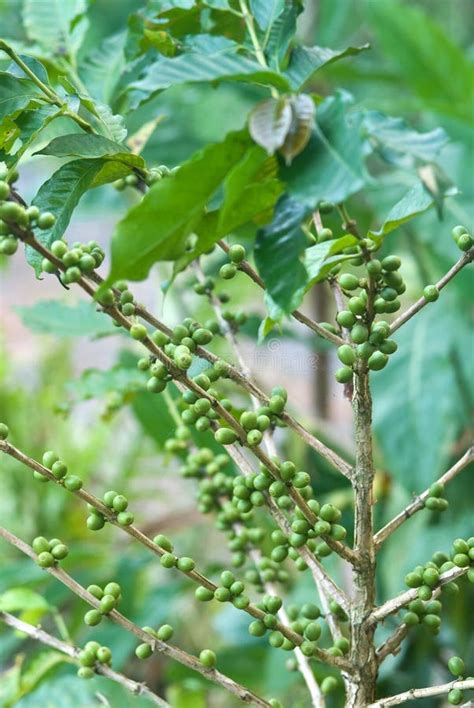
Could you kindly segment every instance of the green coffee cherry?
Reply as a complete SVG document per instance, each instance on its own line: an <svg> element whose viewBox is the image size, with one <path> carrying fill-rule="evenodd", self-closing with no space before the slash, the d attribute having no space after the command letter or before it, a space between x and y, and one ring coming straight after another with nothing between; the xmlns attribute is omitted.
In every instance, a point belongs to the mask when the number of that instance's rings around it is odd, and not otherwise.
<svg viewBox="0 0 474 708"><path fill-rule="evenodd" d="M449 659L448 664L448 668L451 674L457 677L465 675L465 667L464 662L459 656L454 656Z"/></svg>
<svg viewBox="0 0 474 708"><path fill-rule="evenodd" d="M55 215L49 212L44 212L39 215L37 221L37 225L40 229L44 230L49 229L53 227L56 221Z"/></svg>
<svg viewBox="0 0 474 708"><path fill-rule="evenodd" d="M388 362L388 356L380 351L376 351L369 357L368 362L369 369L376 371L378 371L384 368Z"/></svg>
<svg viewBox="0 0 474 708"><path fill-rule="evenodd" d="M112 659L112 653L109 647L103 646L102 646L97 649L97 659L100 663L109 664L111 663Z"/></svg>
<svg viewBox="0 0 474 708"><path fill-rule="evenodd" d="M7 425L3 423L0 423L0 440L6 440L9 434L9 429Z"/></svg>
<svg viewBox="0 0 474 708"><path fill-rule="evenodd" d="M155 536L153 540L155 544L162 548L163 550L169 552L170 554L173 550L173 545L169 538L166 536L162 534L157 534L159 535Z"/></svg>
<svg viewBox="0 0 474 708"><path fill-rule="evenodd" d="M347 310L341 310L336 316L336 320L338 324L345 328L350 328L354 325L356 321L356 317L351 311Z"/></svg>
<svg viewBox="0 0 474 708"><path fill-rule="evenodd" d="M347 383L351 381L353 376L353 370L347 366L345 366L340 368L335 372L335 376L336 380L340 383Z"/></svg>
<svg viewBox="0 0 474 708"><path fill-rule="evenodd" d="M87 680L92 678L96 675L92 668L86 666L82 666L78 669L77 674L77 676L83 679Z"/></svg>
<svg viewBox="0 0 474 708"><path fill-rule="evenodd" d="M165 624L160 627L156 633L159 640L166 642L170 640L174 634L174 630L172 626L168 624Z"/></svg>
<svg viewBox="0 0 474 708"><path fill-rule="evenodd" d="M186 557L180 557L176 563L176 567L181 571L187 573L192 571L195 567L195 562L192 558Z"/></svg>
<svg viewBox="0 0 474 708"><path fill-rule="evenodd" d="M219 271L219 276L224 279L227 280L234 278L237 272L237 269L235 265L231 263L222 266Z"/></svg>
<svg viewBox="0 0 474 708"><path fill-rule="evenodd" d="M37 557L37 561L36 561L39 566L43 568L47 568L52 567L55 563L55 559L51 552L46 551L42 551L44 552L39 553Z"/></svg>
<svg viewBox="0 0 474 708"><path fill-rule="evenodd" d="M145 326L140 324L133 324L130 329L130 333L133 338L140 341L146 339L148 332Z"/></svg>
<svg viewBox="0 0 474 708"><path fill-rule="evenodd" d="M117 599L120 597L121 593L121 588L119 584L115 582L110 582L105 585L104 590L104 594L106 594L111 595Z"/></svg>
<svg viewBox="0 0 474 708"><path fill-rule="evenodd" d="M206 649L200 652L199 659L202 665L208 668L214 668L216 664L217 660L216 655L212 650Z"/></svg>
<svg viewBox="0 0 474 708"><path fill-rule="evenodd" d="M234 443L238 438L237 434L229 428L219 428L214 435L216 442L222 445L229 445Z"/></svg>
<svg viewBox="0 0 474 708"><path fill-rule="evenodd" d="M347 366L352 366L355 362L356 358L356 354L354 348L347 344L338 347L337 354L340 361Z"/></svg>
<svg viewBox="0 0 474 708"><path fill-rule="evenodd" d="M211 590L203 586L199 586L196 590L195 592L195 596L197 600L204 602L211 601L214 597L214 592Z"/></svg>
<svg viewBox="0 0 474 708"><path fill-rule="evenodd" d="M246 252L245 247L239 244L236 244L231 246L228 253L230 260L234 263L239 264L246 258Z"/></svg>
<svg viewBox="0 0 474 708"><path fill-rule="evenodd" d="M100 610L101 614L107 614L115 608L116 604L116 599L113 595L109 594L104 594L100 601Z"/></svg>
<svg viewBox="0 0 474 708"><path fill-rule="evenodd" d="M463 694L461 690L456 688L450 690L447 697L450 704L457 705L461 704L463 700Z"/></svg>
<svg viewBox="0 0 474 708"><path fill-rule="evenodd" d="M394 255L390 255L383 259L381 263L383 269L387 271L394 271L399 269L401 265L401 261L400 258Z"/></svg>
<svg viewBox="0 0 474 708"><path fill-rule="evenodd" d="M465 233L458 238L457 243L458 246L460 250L466 252L472 247L474 243L473 239L469 234Z"/></svg>
<svg viewBox="0 0 474 708"><path fill-rule="evenodd" d="M83 481L78 476L74 475L68 475L63 479L65 488L72 492L75 492L81 489L83 485Z"/></svg>
<svg viewBox="0 0 474 708"><path fill-rule="evenodd" d="M366 325L358 323L353 326L350 333L351 338L354 343L359 344L366 342L369 336L369 331Z"/></svg>
<svg viewBox="0 0 474 708"><path fill-rule="evenodd" d="M338 279L340 286L344 289L349 291L354 290L359 287L359 278L349 273L345 273L340 275Z"/></svg>
<svg viewBox="0 0 474 708"><path fill-rule="evenodd" d="M60 543L54 545L51 551L51 553L55 560L61 560L63 559L68 555L69 551L67 545Z"/></svg>
<svg viewBox="0 0 474 708"><path fill-rule="evenodd" d="M320 686L321 690L324 695L327 695L337 689L338 683L336 678L332 676L327 676L329 677L324 678Z"/></svg>
<svg viewBox="0 0 474 708"><path fill-rule="evenodd" d="M436 301L439 297L439 291L436 285L428 285L424 288L423 292L423 296L427 302L432 302Z"/></svg>
<svg viewBox="0 0 474 708"><path fill-rule="evenodd" d="M96 626L101 622L102 618L102 614L96 609L92 609L87 612L84 616L84 621L86 625L91 626Z"/></svg>
<svg viewBox="0 0 474 708"><path fill-rule="evenodd" d="M153 651L150 645L146 643L141 643L135 650L135 655L140 659L144 660L150 657L153 653Z"/></svg>

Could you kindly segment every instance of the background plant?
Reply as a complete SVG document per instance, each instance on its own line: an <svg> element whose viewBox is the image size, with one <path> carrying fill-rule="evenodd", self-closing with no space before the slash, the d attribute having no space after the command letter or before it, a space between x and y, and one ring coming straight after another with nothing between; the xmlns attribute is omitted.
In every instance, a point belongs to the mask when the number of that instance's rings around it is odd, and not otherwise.
<svg viewBox="0 0 474 708"><path fill-rule="evenodd" d="M319 68L321 61L336 58L341 54L323 54L319 51L293 50L289 67L285 57L280 56L277 70L275 51L282 48L281 39L272 46L271 35L277 36L282 27L290 26L295 16L278 15L280 7L276 8L275 21L268 32L263 23L273 20L262 15L262 8L253 5L254 23L247 17L247 35L242 19L232 11L242 12L242 7L218 8L190 7L193 3L177 3L182 7L168 8L150 6L147 22L142 12L131 19L125 46L125 54L129 64L121 80L119 68L123 63L123 35L106 41L107 59L97 54L88 60L87 44L92 36L85 34L87 20L80 14L85 8L73 5L70 16L48 18L47 8L37 3L26 3L23 12L25 30L19 29L14 42L7 40L17 55L17 65L31 70L43 86L25 81L18 69L6 64L7 73L13 73L15 77L3 76L6 97L4 122L4 160L9 170L8 179L13 178L18 159L46 146L46 153L63 158L73 157L38 194L33 201L41 210L56 213L56 222L45 216L41 225L49 227L35 233L38 240L49 246L62 234L75 204L85 189L100 183L123 177L130 186L141 189L161 176L166 177L158 182L155 193L167 192L161 199L144 199L139 210L133 210L118 226L112 249L112 270L114 276L135 278L142 275L154 260L162 258L175 260L175 271L179 271L200 250L206 251L215 238L233 231L238 240L254 238L256 227L250 223L256 217L258 223L269 223L257 236L255 261L267 289L268 315L259 329L261 336L268 334L283 314L300 302L303 290L327 275L340 259L353 266L354 254L342 252L357 242L350 232L356 230L348 213L355 216L361 233L381 223L381 217L401 197L397 220L387 220L380 236L385 236L391 225L398 226L435 203L440 210L444 194L454 191L443 173L433 165L435 159L451 176L462 177L463 153L459 143L446 147L447 135L439 130L431 130L420 135L406 125L354 105L347 93L339 93L321 102L317 99L315 132L311 135L312 105L310 101L278 98L301 86L304 78L312 82L311 69ZM380 450L380 468L387 466L399 485L391 484L390 495L382 474L378 478L380 526L409 501L410 492L423 490L466 450L464 432L467 428L471 408L465 374L470 352L464 323L465 307L451 307L457 296L465 304L468 282L462 273L443 293L439 303L426 309L401 329L397 337L400 349L383 372L373 376L375 399L381 402L375 410L375 431ZM415 82L412 66L403 65L413 96L412 110L423 102L425 128L431 128L429 110L435 113L455 140L466 136L463 127L470 118L463 109L469 92L469 63L438 27L427 22L417 9L410 10L409 22L400 27L397 44L390 44L400 16L400 6L388 3L374 8L365 15L382 39L383 50L390 55L391 48L408 63L409 49L414 36L417 49L411 52L415 66L422 56L430 56L434 45L439 58L431 86L443 81L443 66L447 76L455 61L458 81L449 81L451 96L444 102L437 99L440 93L426 89L422 81ZM105 416L109 417L124 404L131 403L138 419L161 445L166 444L167 454L180 453L185 443L168 439L175 426L172 421L174 408L169 398L164 406L161 393L150 394L143 392L145 377L132 368L136 360L123 354L113 371L88 371L76 384L74 391L76 398L96 396L102 393L107 397ZM25 394L11 392L7 399L15 412L7 418L14 432L13 443L39 460L46 448L56 448L72 468L71 459L75 459L74 472L86 477L96 454L102 469L108 432L98 430L90 445L84 446L82 436L75 432L76 425L55 421L54 430L45 432L49 425L39 416L32 436L28 414L35 402L25 400ZM417 297L426 283L435 281L459 258L459 252L447 234L454 223L468 220L459 210L469 205L469 186L462 184L463 195L448 201L443 207L453 222L440 228L430 216L423 217L422 237L404 229L411 239L399 248L406 251L401 273L409 272L409 293ZM16 472L11 483L17 485L17 512L9 525L21 535L25 532L24 515L31 525L31 533L23 535L30 540L38 533L70 540L71 536L104 549L108 562L113 564L109 545L116 536L111 534L105 542L92 540L76 503L71 505L74 515L69 536L58 527L55 517L68 502L64 490L49 490L50 484L36 491L20 482ZM435 547L449 548L445 541L446 523L451 527L450 537L469 536L468 513L469 497L462 492L461 481L456 480L451 499L452 518L439 527L436 514L420 513L409 524L419 524L418 537L428 536L423 530L428 524L430 529L426 547L416 543L414 557L403 561L408 571L420 561L426 562ZM23 311L23 317L35 325L65 334L77 332L93 334L111 333L106 319L81 305L73 309L51 304L40 303L33 309ZM278 439L279 446L303 468L313 472L316 496L332 503L342 499L350 500L345 480L332 474L319 458L315 466L310 447L296 448L292 434ZM426 660L413 661L413 652L435 653L441 660L433 665L440 667L447 665L444 652L455 648L449 635L439 635L435 645L416 629L395 661L405 675L421 666L421 680L414 675L408 679L407 687L426 684ZM168 169L152 170L149 166L164 161L173 166L181 163L193 150L212 140L222 139L229 129L242 129L249 110L257 104L250 117L251 135L268 150L279 146L283 157L292 162L288 168L280 167L277 175L277 162L266 159L264 150L255 147L245 133L227 137L225 142L227 165L222 162L223 147L208 148L201 163L198 158L171 177L167 176ZM171 135L166 132L166 121L156 129L145 148L146 165L139 157L132 155L119 143L126 137L117 111L126 114L132 134L139 125L156 116L157 109L172 116ZM393 557L400 545L387 541L379 555L380 603L402 589L401 575L393 573ZM361 77L349 72L359 66L371 66L366 51L355 62L335 64L318 84L320 92L327 93L327 82L333 80L346 87L357 78L358 94L362 96ZM336 46L342 45L346 14L322 4L319 11L326 22L326 34L331 24L337 27ZM216 201L209 206L219 208L217 226L215 216L206 214L197 222L205 203L225 177L225 198L223 204ZM217 255L202 260L206 275L197 274L197 290L206 293L204 277L217 273L225 258ZM54 366L57 389L68 375L63 349L45 367L46 377ZM12 689L8 701L37 686L27 675L18 684L19 668L10 673ZM10 609L36 610L33 620L45 612L45 603L30 596L22 600L14 599ZM142 582L125 592L122 581L122 609L125 615L134 612L133 604L127 608L123 602L141 603ZM211 314L206 305L183 303L182 316L191 314L203 322ZM193 119L193 109L199 117L203 99L210 100L222 100L225 107L233 106L234 110L222 111L217 103L213 111L205 110L206 121ZM251 658L265 646L247 637L244 622L244 633L240 635L235 647L246 645L246 654ZM387 681L387 694L398 691L400 687L393 664L385 679L382 667L381 691ZM48 397L40 396L40 403L48 411L53 399L64 414L68 409L62 396L50 391ZM304 590L305 581L290 571L290 583L295 597L308 596L309 588ZM122 648L123 662L132 645L125 642L121 633L120 642L105 637L100 640L113 647L115 666L118 646ZM138 218L142 218L137 236L142 238L142 247L125 250L130 243L130 234ZM322 200L333 200L341 205L341 216L323 207L318 214L315 210ZM36 676L41 678L58 657L47 655L43 663L37 661ZM161 93L167 66L174 82L187 84L182 89L178 86ZM189 701L189 690L199 697L201 688L190 689L181 675L177 689ZM124 300L121 313L128 317L147 314ZM350 502L337 503L345 509L343 521L349 530L349 545L351 541ZM197 135L195 146L189 142L190 124L193 131L200 125L211 134ZM285 673L288 678L282 685L280 698L285 702L285 686L295 679L297 687L303 686L295 674ZM141 453L140 444L131 442L128 467ZM179 276L177 283L195 283L196 273L191 270ZM249 399L234 400L233 414L240 414L249 404ZM26 240L22 212L15 213L19 231L13 233ZM101 580L95 574L82 583L97 582L103 586L115 573L107 572ZM247 45L248 49L236 55L228 37ZM298 122L297 136L288 135L288 115ZM82 574L85 566L84 558L69 558L64 563L73 563ZM45 253L38 257L30 249L28 259L38 270ZM407 386L404 372L416 372L417 387ZM223 80L217 92L200 82L211 79ZM250 86L226 83L237 76L256 83ZM124 199L135 200L134 190L128 189L119 195L123 210ZM54 607L61 606L66 596L57 598L46 609L55 617ZM284 187L291 197L279 200L272 223L271 212ZM276 649L264 653L276 656L270 662L285 661L285 655ZM327 672L312 660L320 685ZM26 56L36 55L48 68L48 78L40 66ZM433 400L443 405L442 414L432 418ZM92 478L92 482L100 498L105 488L103 482ZM215 337L212 346L227 357L229 353ZM194 440L198 446L210 444L210 433L203 440L202 433ZM266 47L266 56L249 43L252 38ZM183 623L183 642L190 642L189 623ZM13 250L15 241L7 237L3 242L4 251ZM446 601L456 614L462 607L462 601ZM247 684L251 673L245 665L241 670L241 680ZM84 269L89 290L97 286L97 278L91 278ZM236 389L224 383L224 388L231 399L236 399ZM244 317L237 312L231 324L242 327ZM400 455L400 444L407 445L413 443L410 454ZM137 618L138 625L153 623L148 610L142 620ZM107 189L91 192L98 210L104 208L96 195ZM118 77L115 89L104 82L104 67L107 79ZM232 266L226 265L220 274L226 278L234 272ZM337 565L333 570L338 583L342 583L341 566ZM199 82L194 94L187 93L190 80ZM339 236L345 232L344 240L331 238L323 227L332 229L334 235ZM134 545L129 554L134 565L138 562L137 550ZM117 72L110 72L111 57L115 51ZM412 539L413 531L408 524L396 534L406 533ZM147 98L140 111L129 112L131 107ZM130 144L142 147L144 131ZM241 295L245 275L239 275L237 292ZM289 252L284 250L286 239L277 236L291 235ZM191 641L191 649L198 654L202 644ZM382 257L395 249L383 243ZM308 318L310 329L320 331L314 319ZM454 394L447 400L445 394L446 386L451 386ZM23 31L27 32L28 48L21 44ZM24 406L16 406L15 396L23 396ZM156 624L169 618L166 612L156 618ZM361 189L367 183L363 196L349 197ZM179 596L179 587L171 587L171 597ZM147 575L148 560L145 556L141 566ZM301 689L301 704L306 705L305 690ZM159 84L156 78L156 62L160 63ZM209 115L216 116L216 127L209 123ZM23 194L20 183L11 194ZM202 30L213 32L211 37L201 37ZM270 64L270 70L258 65L262 60ZM296 153L302 149L309 136L309 143L298 158ZM367 166L378 180L369 180ZM192 588L184 584L184 594L189 596ZM421 270L419 283L411 273ZM16 576L25 579L24 565ZM406 52L399 51L400 42L404 39ZM274 668L269 672L272 677L282 673ZM84 609L76 608L79 623ZM442 541L436 545L434 537L437 531ZM199 565L208 560L205 553L201 555ZM156 248L151 253L147 250L151 241ZM96 248L96 259L102 260L100 249ZM31 508L37 508L37 520L31 514ZM18 602L30 602L30 607L18 606ZM203 192L197 194L194 188L198 183ZM229 657L228 663L234 671L235 662ZM201 499L201 510L206 511L206 502ZM219 650L219 669L224 660ZM266 695L273 694L273 689L263 689ZM149 101L147 92L158 95ZM261 88L261 82L269 84L270 89ZM156 22L160 8L165 13ZM189 109L189 94L195 108ZM106 142L103 137L114 140L115 145ZM107 98L112 110L102 103ZM269 553L267 540L262 550ZM229 565L224 555L221 566ZM373 82L367 82L369 96ZM410 197L404 199L402 194L408 190ZM246 335L250 333L249 325L244 325ZM58 444L53 444L52 437L57 435ZM193 232L198 234L198 250ZM449 316L441 308L449 306ZM394 690L389 688L389 681L394 681ZM236 649L240 662L243 652ZM312 247L316 233L319 242ZM274 101L268 102L269 89ZM215 300L209 304L222 308ZM28 510L22 515L20 504ZM386 636L397 626L395 621ZM35 225L35 211L30 214ZM256 298L254 288L249 298ZM24 420L18 410L25 410ZM51 690L51 680L44 684ZM50 123L38 134L44 123ZM35 141L28 145L29 135ZM348 373L338 374L343 380ZM158 150L158 161L154 155L154 150ZM384 27L391 27L385 36ZM172 322L179 322L175 313ZM211 567L211 574L220 569ZM384 72L385 81L391 73ZM182 123L176 118L183 114ZM209 76L209 62L213 68ZM60 139L50 142L55 135ZM168 384L167 391L175 390ZM199 369L190 369L196 375ZM6 221L10 221L7 208ZM59 362L64 374L58 370ZM444 238L438 236L442 229ZM34 587L36 575L31 582Z"/></svg>

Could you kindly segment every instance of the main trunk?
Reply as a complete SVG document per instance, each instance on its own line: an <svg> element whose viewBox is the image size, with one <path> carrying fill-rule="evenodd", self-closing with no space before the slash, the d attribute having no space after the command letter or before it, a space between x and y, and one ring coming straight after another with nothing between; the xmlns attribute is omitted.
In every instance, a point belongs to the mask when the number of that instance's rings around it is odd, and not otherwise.
<svg viewBox="0 0 474 708"><path fill-rule="evenodd" d="M348 691L347 708L360 708L374 701L377 669L374 640L374 628L368 625L367 620L375 603L375 556L373 540L373 483L374 473L372 449L372 403L369 385L369 376L366 363L360 360L357 373L354 379L354 389L352 402L354 417L356 456L354 485L355 499L355 549L360 559L354 570L355 595L351 611L351 660L356 670L353 683Z"/></svg>

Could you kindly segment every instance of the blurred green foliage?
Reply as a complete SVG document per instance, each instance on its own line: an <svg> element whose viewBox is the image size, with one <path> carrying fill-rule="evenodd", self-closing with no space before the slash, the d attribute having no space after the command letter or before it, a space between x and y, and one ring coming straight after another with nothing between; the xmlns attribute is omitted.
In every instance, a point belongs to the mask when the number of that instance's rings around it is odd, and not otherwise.
<svg viewBox="0 0 474 708"><path fill-rule="evenodd" d="M405 303L417 297L425 283L438 279L458 257L455 245L447 235L455 223L472 224L474 213L473 53L472 40L473 18L471 0L413 0L312 0L298 27L305 43L338 48L370 42L372 48L354 60L329 67L310 88L324 97L342 88L354 95L353 111L364 107L402 117L421 132L443 126L450 139L438 161L446 174L458 187L461 194L445 203L442 222L432 210L389 236L383 248L403 254L403 275L408 284ZM111 487L126 492L154 530L170 520L181 548L211 573L228 559L205 520L192 516L192 482L178 482L163 445L170 422L157 399L143 392L138 381L126 378L130 353L117 358L120 386L109 371L94 370L76 376L73 361L74 339L65 338L40 347L35 372L22 373L3 347L0 358L0 407L16 445L38 459L46 448L56 449L95 492ZM176 627L177 643L193 653L210 640L219 649L219 667L262 693L277 694L286 705L305 707L304 693L293 674L284 670L281 652L263 652L263 645L249 636L241 615L231 608L196 608L192 588L164 571L143 551L117 537L112 528L93 536L85 530L85 512L61 489L24 482L28 471L9 459L1 459L0 514L6 527L28 539L38 534L56 535L58 519L72 551L64 565L82 584L116 580L123 586L123 612L139 625L169 621ZM400 349L390 366L374 378L376 452L378 466L391 477L381 475L377 519L380 526L457 459L470 433L473 409L472 275L463 273L449 285L436 309L427 309L396 336ZM251 106L264 95L262 90L228 83L215 88L198 84L171 88L126 117L130 134L144 122L160 119L143 153L148 162L177 165L207 143L243 126ZM407 523L385 546L378 564L381 601L402 590L403 574L438 549L446 551L452 537L472 535L472 468L449 485L450 508L440 520L426 511ZM473 588L464 587L459 596L446 602L441 633L435 638L422 630L412 634L400 653L383 664L381 689L390 694L437 679L445 680L445 651L456 649L471 666L474 662ZM166 694L174 707L233 706L233 701L180 667L155 658L145 668L133 657L134 641L110 622L93 633L95 638L114 647L114 664ZM47 627L69 632L79 644L90 637L81 619L85 606L72 602L65 589L2 543L0 594L15 586L37 591L50 607L41 620ZM99 677L85 685L71 677L75 669L67 664L44 664L41 681L32 693L14 703L19 706L95 706L97 691L112 705L147 706L145 699L133 698ZM350 197L347 208L363 230L379 228L384 218L409 185L373 157L374 178L367 189ZM78 63L103 40L124 29L129 12L137 12L144 3L131 0L97 0L91 4L90 24ZM18 652L25 655L22 674L40 660L42 650L9 631L1 631L0 702L7 707L21 667L10 660ZM350 501L345 485L295 441L287 441L292 455L313 472L315 485L322 500L344 500L348 516ZM102 190L87 195L78 211L79 219L99 213L124 213L123 197ZM19 1L0 0L0 21L8 39L23 40ZM187 314L189 281L183 276L171 312ZM182 498L174 516L167 511L170 495L165 483L170 477ZM308 589L304 574L294 580L291 597L302 597ZM101 322L91 321L80 336L98 335ZM253 307L252 292L239 290L242 303ZM390 618L379 631L381 640L394 629ZM21 314L31 328L41 312ZM146 505L155 494L160 513ZM112 393L123 384L122 396L117 403ZM340 696L329 699L330 708L339 704ZM67 325L67 315L58 311L56 315Z"/></svg>

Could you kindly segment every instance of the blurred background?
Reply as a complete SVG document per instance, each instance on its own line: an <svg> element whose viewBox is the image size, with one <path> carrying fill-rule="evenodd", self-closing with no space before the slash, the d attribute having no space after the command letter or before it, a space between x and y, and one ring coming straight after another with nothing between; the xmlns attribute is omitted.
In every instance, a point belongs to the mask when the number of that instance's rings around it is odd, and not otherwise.
<svg viewBox="0 0 474 708"><path fill-rule="evenodd" d="M149 534L168 533L184 555L191 555L210 576L229 564L229 554L209 519L196 511L194 482L179 477L176 462L164 448L171 421L168 414L144 388L134 366L138 351L100 315L93 319L76 292L65 293L54 279L37 280L19 251L15 257L1 260L0 345L0 417L11 427L13 443L37 459L45 449L54 449L98 496L112 487L128 495L139 526ZM370 42L371 50L319 73L311 89L324 97L341 88L354 94L354 109L368 108L403 117L421 132L441 126L451 138L438 159L445 173L461 193L445 203L442 222L430 211L388 236L383 249L400 254L406 287L404 306L419 297L425 284L435 282L459 256L449 233L457 222L472 227L474 207L473 7L472 0L413 0L409 2L350 0L308 0L298 26L303 43L337 48ZM177 644L196 654L206 645L217 649L220 669L260 692L279 697L286 706L307 706L297 674L284 670L286 656L249 635L245 618L231 607L196 604L193 586L161 568L147 553L109 527L95 535L85 529L86 510L62 490L30 482L29 471L9 459L0 459L0 514L3 525L29 541L36 535L59 536L72 548L64 567L83 585L117 580L123 587L122 612L139 625L173 624ZM375 407L377 523L381 525L460 457L471 441L473 404L472 276L465 271L444 290L441 298L398 333L399 350L385 370L373 376ZM286 323L283 333L257 345L257 330L265 310L258 290L241 275L226 288L250 318L243 329L242 352L263 388L278 384L289 387L292 407L317 434L351 460L351 411L332 375L337 363L331 351L294 321ZM171 88L126 118L130 134L145 120L159 119L143 154L149 164L177 165L200 147L242 126L251 107L263 96L259 90L223 82L217 89L198 85ZM147 702L100 678L80 683L69 665L49 666L39 648L11 632L0 629L0 704L4 706L96 706L103 695L105 705L146 706ZM474 672L474 589L463 582L460 594L445 601L440 635L421 629L413 631L399 654L383 663L380 687L387 694L447 680L446 657L457 652ZM453 538L473 535L472 465L448 487L449 508L441 517L424 511L406 524L386 543L378 564L379 602L403 590L403 575L416 564L427 561L435 550L447 551ZM134 639L106 621L92 633L97 640L113 647L114 666L165 694L174 707L233 706L233 700L176 665L157 657L141 663L134 657ZM79 645L92 637L81 620L86 607L26 559L0 541L0 593L21 586L34 592L24 618L67 631ZM107 249L114 224L133 203L135 195L105 187L84 197L68 231L68 241L96 239ZM148 282L133 287L139 298L173 326L190 314L204 322L212 313L193 293L191 276L183 273L165 299L162 287L171 274L167 266L158 267ZM363 230L378 227L391 207L406 190L402 171L386 173L375 163L365 190L349 199L348 208ZM310 472L318 499L339 504L349 524L352 494L344 482L291 435L279 432L280 452ZM94 0L83 55L126 25L127 17L145 4L139 0ZM51 158L39 157L26 161L19 180L22 192L30 199L56 164ZM21 0L0 0L0 25L5 38L22 40ZM328 320L333 312L329 293L318 285L307 297L303 308L319 320ZM292 577L289 601L300 601L314 591L305 572ZM34 689L21 699L13 690L22 661ZM215 254L204 261L208 273L216 272L223 261ZM342 585L346 579L336 559L327 563ZM392 618L380 630L380 641L395 629ZM443 701L431 698L423 705L438 706ZM341 706L340 693L328 705ZM227 355L223 342L214 351Z"/></svg>

